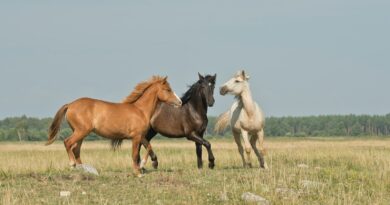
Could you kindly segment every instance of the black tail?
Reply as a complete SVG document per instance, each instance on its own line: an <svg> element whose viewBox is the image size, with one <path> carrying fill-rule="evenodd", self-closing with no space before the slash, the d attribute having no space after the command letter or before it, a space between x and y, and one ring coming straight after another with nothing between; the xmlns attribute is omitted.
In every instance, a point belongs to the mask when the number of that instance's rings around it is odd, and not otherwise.
<svg viewBox="0 0 390 205"><path fill-rule="evenodd" d="M111 142L111 147L114 151L118 150L121 146L123 142L123 139L112 139Z"/></svg>

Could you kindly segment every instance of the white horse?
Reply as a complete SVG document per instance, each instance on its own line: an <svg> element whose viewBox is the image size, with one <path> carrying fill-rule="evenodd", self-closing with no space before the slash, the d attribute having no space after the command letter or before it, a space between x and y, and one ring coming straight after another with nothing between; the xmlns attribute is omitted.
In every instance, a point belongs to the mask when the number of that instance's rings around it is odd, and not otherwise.
<svg viewBox="0 0 390 205"><path fill-rule="evenodd" d="M251 161L250 156L252 148L253 149L259 161L261 168L268 168L263 156L265 152L263 145L265 118L263 112L256 102L253 101L248 81L249 77L243 70L237 72L235 76L226 82L220 89L220 94L224 95L228 93L234 95L237 101L233 103L230 109L218 117L215 127L215 132L220 132L227 128L230 120L230 126L231 126L233 135L243 162L244 167L251 167ZM240 134L241 134L244 142L247 159L245 159L243 147L241 143ZM256 141L259 139L260 148L261 152L260 153L256 146ZM249 139L248 134L252 137Z"/></svg>

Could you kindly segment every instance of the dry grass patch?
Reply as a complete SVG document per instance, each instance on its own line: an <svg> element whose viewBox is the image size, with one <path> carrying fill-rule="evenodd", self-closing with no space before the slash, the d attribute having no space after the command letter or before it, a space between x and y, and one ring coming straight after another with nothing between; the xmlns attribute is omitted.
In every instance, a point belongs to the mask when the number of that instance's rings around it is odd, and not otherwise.
<svg viewBox="0 0 390 205"><path fill-rule="evenodd" d="M130 141L117 152L110 151L108 142L84 142L82 149L82 158L85 163L93 165L100 173L100 177L93 176L69 169L67 155L61 142L45 148L42 143L0 143L0 203L5 204L243 204L242 193L249 192L262 196L274 204L387 204L390 199L390 141L385 139L336 140L332 139L267 139L266 144L268 151L266 159L271 169L263 170L256 168L244 169L236 147L232 140L211 140L216 160L216 167L213 171L206 168L200 171L196 167L195 146L190 142L183 140L156 140L152 143L161 165L158 170L153 170L149 162L145 177L140 179L127 176L131 171ZM70 191L70 197L60 197L60 191ZM252 164L259 167L253 153ZM204 161L207 166L207 153L204 149Z"/></svg>

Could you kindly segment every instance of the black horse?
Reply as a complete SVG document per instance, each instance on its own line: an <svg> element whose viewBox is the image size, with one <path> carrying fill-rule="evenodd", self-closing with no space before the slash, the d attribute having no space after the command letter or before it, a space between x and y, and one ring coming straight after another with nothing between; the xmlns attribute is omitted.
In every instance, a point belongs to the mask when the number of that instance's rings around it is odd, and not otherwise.
<svg viewBox="0 0 390 205"><path fill-rule="evenodd" d="M146 136L146 140L150 142L157 133L170 138L181 138L185 137L189 140L194 141L196 145L197 163L199 168L203 168L202 153L202 145L205 146L208 152L209 164L209 168L213 169L215 165L214 163L215 159L212 152L210 143L203 138L208 122L207 112L208 108L213 106L215 101L213 97L216 79L216 73L214 76L206 75L205 77L198 73L200 79L190 87L181 98L183 105L180 107L176 107L170 106L165 103L160 103L158 104L150 122L151 126ZM157 169L158 165L157 157L152 149L149 154L153 162L153 167ZM145 158L141 166L146 162L147 156Z"/></svg>

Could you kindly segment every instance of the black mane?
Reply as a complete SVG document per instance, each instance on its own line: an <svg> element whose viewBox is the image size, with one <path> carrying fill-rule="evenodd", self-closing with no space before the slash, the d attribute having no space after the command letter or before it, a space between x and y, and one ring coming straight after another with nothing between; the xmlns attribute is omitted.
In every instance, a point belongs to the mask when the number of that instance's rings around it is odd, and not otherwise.
<svg viewBox="0 0 390 205"><path fill-rule="evenodd" d="M200 91L202 80L199 80L190 86L187 86L190 88L182 95L181 100L183 104L183 105L187 103L188 103L191 98L196 96ZM209 75L206 75L203 80L210 81L210 78L211 80L213 76Z"/></svg>
<svg viewBox="0 0 390 205"><path fill-rule="evenodd" d="M182 104L183 102L183 105L187 103L188 103L188 102L195 94L199 92L200 84L201 86L200 80L199 80L192 85L188 87L190 88L185 92L181 98Z"/></svg>

